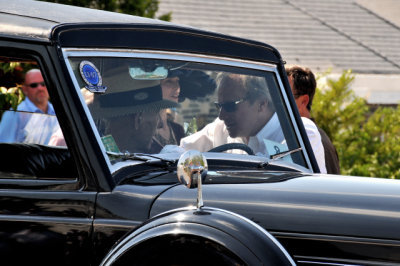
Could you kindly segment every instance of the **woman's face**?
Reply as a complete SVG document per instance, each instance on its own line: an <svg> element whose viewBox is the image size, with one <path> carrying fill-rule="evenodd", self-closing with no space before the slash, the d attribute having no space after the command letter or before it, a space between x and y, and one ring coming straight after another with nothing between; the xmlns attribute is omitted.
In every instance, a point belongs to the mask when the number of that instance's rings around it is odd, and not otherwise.
<svg viewBox="0 0 400 266"><path fill-rule="evenodd" d="M172 78L167 78L161 81L162 92L163 98L164 99L175 102L178 102L180 91L179 77L170 77Z"/></svg>

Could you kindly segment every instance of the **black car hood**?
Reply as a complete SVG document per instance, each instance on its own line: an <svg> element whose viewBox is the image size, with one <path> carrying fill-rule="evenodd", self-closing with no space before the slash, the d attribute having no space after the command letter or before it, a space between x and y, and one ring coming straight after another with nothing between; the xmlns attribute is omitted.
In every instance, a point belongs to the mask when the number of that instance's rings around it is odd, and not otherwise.
<svg viewBox="0 0 400 266"><path fill-rule="evenodd" d="M218 171L209 171L202 184L240 184L263 183L280 182L289 179L307 175L303 173L292 171L273 171L251 170L222 170ZM142 185L168 185L176 184L178 181L176 172L165 172L161 171L159 172L151 172L138 178L136 178L125 180L125 183L132 183Z"/></svg>
<svg viewBox="0 0 400 266"><path fill-rule="evenodd" d="M239 172L234 173L226 172L221 172L208 176L211 180L220 178L226 179L254 181L259 178L265 182L226 183L224 182L203 184L203 198L205 206L220 208L238 213L254 221L269 231L282 232L300 232L298 233L367 237L385 239L395 239L400 240L400 232L398 228L400 221L400 196L398 192L400 188L400 180L393 180L373 178L329 175L305 175L294 178L283 178L279 181L273 182L268 182L268 177L273 173ZM196 189L189 190L182 185L177 185L163 192L156 200L152 206L150 214L152 216L174 208L196 205ZM371 230L371 225L380 225L376 230ZM281 177L285 177L285 173L281 173Z"/></svg>
<svg viewBox="0 0 400 266"><path fill-rule="evenodd" d="M301 176L309 175L311 171L299 165L282 160L268 161L263 157L255 156L247 156L236 154L231 154L227 155L223 153L205 153L207 157L208 167L208 172L207 176L203 182L206 184L231 184L254 183L262 183L277 182ZM122 168L114 173L114 180L118 180L118 183L127 183L145 185L170 185L178 183L176 172L176 163L170 163L178 160L180 154L159 154L157 156L147 156L154 159L146 163L142 161L130 162Z"/></svg>

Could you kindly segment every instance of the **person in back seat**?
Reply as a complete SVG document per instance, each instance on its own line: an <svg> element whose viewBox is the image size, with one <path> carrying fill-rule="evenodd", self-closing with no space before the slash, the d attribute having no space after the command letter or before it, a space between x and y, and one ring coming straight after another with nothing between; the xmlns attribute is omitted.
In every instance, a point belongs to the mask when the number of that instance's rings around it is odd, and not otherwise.
<svg viewBox="0 0 400 266"><path fill-rule="evenodd" d="M49 101L49 95L42 75L40 69L30 69L25 75L25 80L22 88L23 92L26 97L17 107L17 113L13 112L5 112L0 123L0 142L27 142L41 144L47 144L52 134L59 126L56 118L54 109L52 105ZM35 117L32 113L47 114L51 116L39 116Z"/></svg>

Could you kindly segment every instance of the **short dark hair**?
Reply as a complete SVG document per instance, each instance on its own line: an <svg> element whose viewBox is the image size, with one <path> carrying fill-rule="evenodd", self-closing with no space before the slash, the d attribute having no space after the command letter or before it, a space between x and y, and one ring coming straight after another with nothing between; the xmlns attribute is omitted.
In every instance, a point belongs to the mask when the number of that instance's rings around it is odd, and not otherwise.
<svg viewBox="0 0 400 266"><path fill-rule="evenodd" d="M315 95L316 87L316 81L315 77L313 73L309 68L298 66L292 66L294 67L290 67L286 68L286 70L287 76L292 78L294 87L293 89L295 98L299 97L297 96L308 95L309 97L309 102L307 106L307 110L311 110L312 103L314 95Z"/></svg>

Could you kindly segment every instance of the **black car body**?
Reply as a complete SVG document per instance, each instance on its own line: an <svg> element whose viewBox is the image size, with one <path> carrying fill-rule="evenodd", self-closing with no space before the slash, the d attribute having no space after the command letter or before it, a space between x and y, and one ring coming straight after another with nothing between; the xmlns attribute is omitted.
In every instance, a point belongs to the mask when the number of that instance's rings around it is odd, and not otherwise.
<svg viewBox="0 0 400 266"><path fill-rule="evenodd" d="M318 174L319 170L296 107L285 73L283 60L277 50L266 44L150 19L55 4L25 1L0 1L0 58L3 63L16 62L32 64L41 69L66 145L59 147L37 143L0 143L1 158L0 181L0 252L3 265L39 264L44 265L153 264L179 263L184 264L248 264L257 265L262 263L312 265L400 265L400 182L396 180ZM181 99L173 108L188 115L182 119L188 128L192 119L205 108L210 111L204 114L208 123L219 115L207 105L201 106L215 90L213 80L218 72L230 72L262 77L266 80L285 139L284 151L302 148L278 160L253 155L212 152L204 152L209 167L202 188L205 207L200 209L188 207L196 204L196 190L189 190L177 182L176 163L180 156L177 152L141 154L134 150L116 150L106 144L99 121L110 114L102 105L115 109L117 115L127 94L117 97L108 92L124 92L125 80L120 74L128 74L137 83L139 72L146 63L154 66L145 75L144 82L154 81L176 69L189 75L187 88L181 84ZM195 88L195 77L201 77L201 87L193 94L188 88ZM103 82L94 82L91 78L103 77ZM86 99L87 91L91 95L95 100ZM134 94L135 100L146 96ZM100 108L95 110L97 98ZM189 99L192 105L184 103Z"/></svg>

